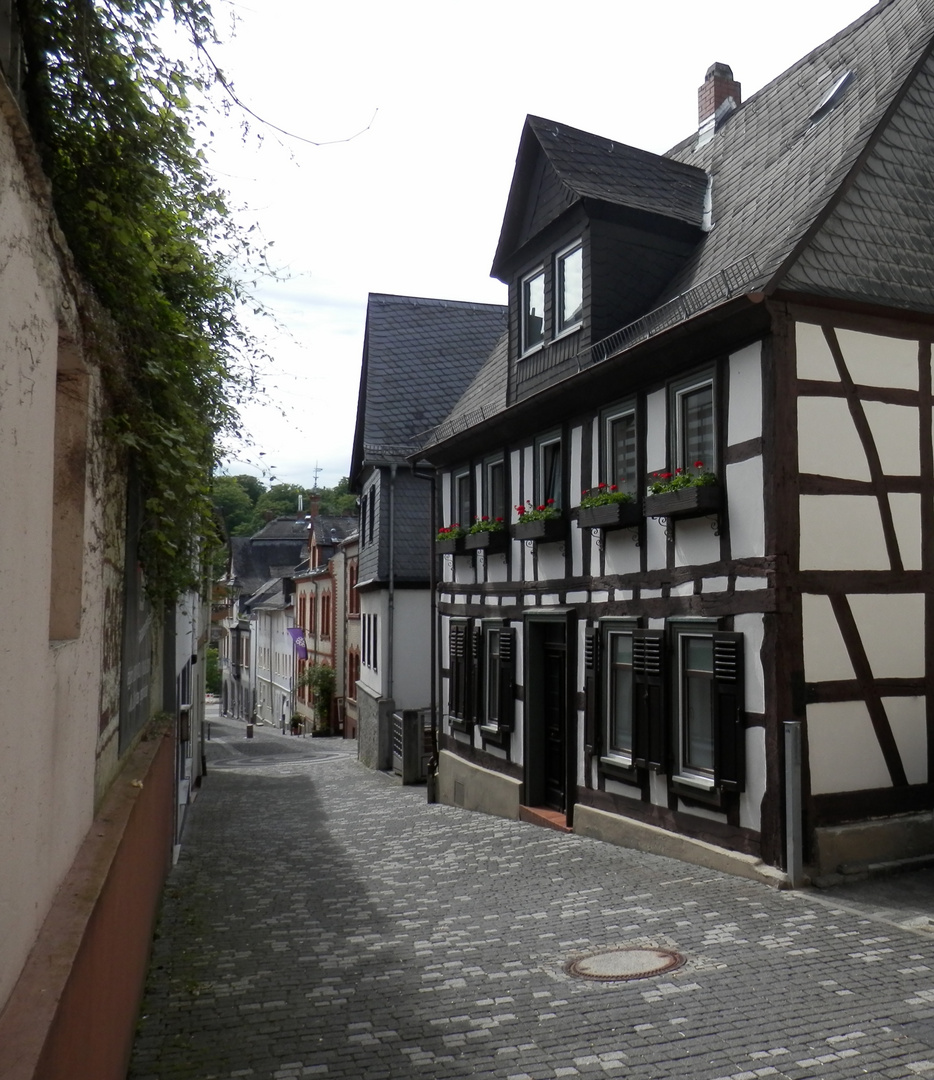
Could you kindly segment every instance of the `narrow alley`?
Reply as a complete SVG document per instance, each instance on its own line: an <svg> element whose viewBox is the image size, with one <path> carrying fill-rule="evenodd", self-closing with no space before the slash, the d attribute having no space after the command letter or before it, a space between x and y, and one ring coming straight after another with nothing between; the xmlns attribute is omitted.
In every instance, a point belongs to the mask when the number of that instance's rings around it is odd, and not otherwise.
<svg viewBox="0 0 934 1080"><path fill-rule="evenodd" d="M932 890L924 873L843 890L788 892L536 826L426 803L425 787L403 787L391 776L369 772L356 762L355 744L333 739L297 739L266 729L246 741L242 723L214 719L205 784L196 801L180 858L169 878L129 1077L133 1080L467 1077L537 1080L575 1076L727 1080L934 1076L934 919L924 913ZM658 974L626 981L586 977L654 966Z"/></svg>

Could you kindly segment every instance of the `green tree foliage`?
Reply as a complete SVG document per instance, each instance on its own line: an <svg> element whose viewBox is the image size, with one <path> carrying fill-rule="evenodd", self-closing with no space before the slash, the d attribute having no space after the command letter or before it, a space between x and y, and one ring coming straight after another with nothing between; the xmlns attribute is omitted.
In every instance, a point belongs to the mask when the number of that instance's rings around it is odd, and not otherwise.
<svg viewBox="0 0 934 1080"><path fill-rule="evenodd" d="M319 511L322 515L333 516L354 516L357 512L357 497L349 491L349 478L344 476L334 488L323 488L318 490L321 498Z"/></svg>
<svg viewBox="0 0 934 1080"><path fill-rule="evenodd" d="M247 474L239 474L231 478L238 482L250 499L251 505L255 506L260 496L267 490L261 480L254 476Z"/></svg>
<svg viewBox="0 0 934 1080"><path fill-rule="evenodd" d="M160 46L159 21L170 17L200 44L215 39L207 0L15 0L27 59L24 86L30 123L51 183L56 212L78 267L111 318L112 332L102 332L103 321L83 310L84 332L105 374L112 409L106 430L125 452L143 489L145 517L140 556L153 600L170 600L196 583L197 558L215 538L209 477L217 461L219 437L236 435L237 407L253 382L248 372L259 354L237 316L244 297L234 267L250 264L251 251L230 217L223 196L208 172L192 131L205 120L189 100L204 93L217 73L170 60Z"/></svg>
<svg viewBox="0 0 934 1080"><path fill-rule="evenodd" d="M307 490L297 485L282 483L273 485L260 495L255 505L254 511L246 532L239 533L236 535L251 535L264 527L268 516L295 515L299 513L298 506L299 496L304 500L303 505L307 508Z"/></svg>
<svg viewBox="0 0 934 1080"><path fill-rule="evenodd" d="M221 674L219 662L218 647L213 645L207 647L205 658L205 689L207 693L216 694L220 695L221 687Z"/></svg>
<svg viewBox="0 0 934 1080"><path fill-rule="evenodd" d="M308 686L312 692L316 730L324 730L327 726L333 697L336 686L336 674L333 668L326 664L314 664L307 668L297 682L297 686Z"/></svg>
<svg viewBox="0 0 934 1080"><path fill-rule="evenodd" d="M236 476L215 476L212 492L216 510L224 520L225 531L228 537L243 536L242 528L248 527L253 518L253 502Z"/></svg>

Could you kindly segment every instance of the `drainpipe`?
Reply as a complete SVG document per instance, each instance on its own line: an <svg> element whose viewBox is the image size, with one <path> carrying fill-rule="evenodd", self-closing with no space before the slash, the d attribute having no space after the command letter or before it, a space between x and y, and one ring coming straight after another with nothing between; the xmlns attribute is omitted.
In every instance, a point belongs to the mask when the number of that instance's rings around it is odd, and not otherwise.
<svg viewBox="0 0 934 1080"><path fill-rule="evenodd" d="M397 464L391 464L390 469L389 518L389 585L388 608L387 647L388 662L387 669L387 697L392 700L395 708L393 696L394 630L394 516L395 484L397 468Z"/></svg>
<svg viewBox="0 0 934 1080"><path fill-rule="evenodd" d="M437 694L437 675L439 660L437 655L438 621L437 598L437 559L432 548L429 559L430 617L430 656L431 660L430 679L430 691L431 757L428 768L427 787L427 803L437 803L437 781L439 760L438 739ZM431 476L430 512L431 542L437 533L436 490L437 470L433 470Z"/></svg>

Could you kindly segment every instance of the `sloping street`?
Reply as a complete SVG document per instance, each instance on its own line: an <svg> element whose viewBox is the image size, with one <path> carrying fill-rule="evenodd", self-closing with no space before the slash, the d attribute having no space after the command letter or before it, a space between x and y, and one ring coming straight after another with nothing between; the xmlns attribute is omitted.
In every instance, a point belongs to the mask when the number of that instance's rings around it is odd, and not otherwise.
<svg viewBox="0 0 934 1080"><path fill-rule="evenodd" d="M131 1080L466 1077L536 1080L578 1076L728 1080L934 1076L934 892L929 871L827 891L778 892L753 882L529 825L426 803L425 787L405 787L356 763L356 744L333 739L298 739L265 729L247 741L242 723L213 719L206 777L165 896L131 1069ZM653 966L668 968L644 979L602 981L582 976ZM568 972L576 960L584 975Z"/></svg>

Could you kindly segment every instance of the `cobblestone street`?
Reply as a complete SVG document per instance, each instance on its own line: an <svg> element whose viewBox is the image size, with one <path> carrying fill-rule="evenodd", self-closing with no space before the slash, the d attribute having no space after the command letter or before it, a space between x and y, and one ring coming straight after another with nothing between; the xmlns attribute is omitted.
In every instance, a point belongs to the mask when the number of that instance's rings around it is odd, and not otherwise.
<svg viewBox="0 0 934 1080"><path fill-rule="evenodd" d="M353 742L291 738L265 728L248 742L239 723L213 720L206 781L192 811L180 858L168 882L131 1069L131 1080L466 1077L539 1080L561 1077L690 1078L728 1080L934 1076L934 942L929 871L838 890L781 893L749 881L517 822L426 804L426 792L358 765ZM687 958L679 969L633 982L599 982L566 974L566 964L581 956L632 945L671 948Z"/></svg>

